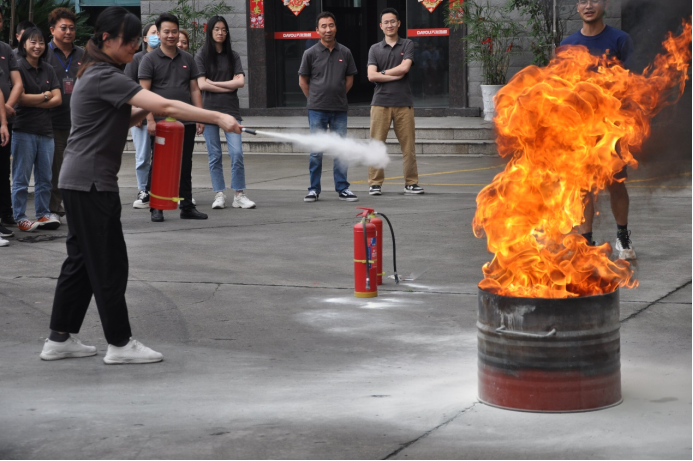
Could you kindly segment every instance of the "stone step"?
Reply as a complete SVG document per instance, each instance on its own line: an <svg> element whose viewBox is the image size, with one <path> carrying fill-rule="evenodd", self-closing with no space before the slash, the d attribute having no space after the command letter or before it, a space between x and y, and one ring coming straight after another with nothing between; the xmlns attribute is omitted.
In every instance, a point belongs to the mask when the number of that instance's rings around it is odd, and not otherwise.
<svg viewBox="0 0 693 461"><path fill-rule="evenodd" d="M495 142L491 140L454 140L422 139L418 138L415 143L415 151L417 155L497 155ZM305 149L293 146L293 144L262 137L255 137L251 135L243 138L243 153L267 153L274 154L297 153L307 153ZM386 139L386 145L389 154L401 154L400 143L395 139ZM195 139L194 153L206 153L207 149L204 138L200 136ZM129 137L125 148L125 152L134 152L134 147ZM221 137L222 152L227 152L225 137Z"/></svg>

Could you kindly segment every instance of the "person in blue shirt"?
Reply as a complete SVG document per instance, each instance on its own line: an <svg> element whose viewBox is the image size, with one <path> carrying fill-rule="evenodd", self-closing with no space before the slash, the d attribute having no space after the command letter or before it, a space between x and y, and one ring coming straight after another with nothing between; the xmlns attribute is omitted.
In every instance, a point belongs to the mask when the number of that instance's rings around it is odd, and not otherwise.
<svg viewBox="0 0 693 461"><path fill-rule="evenodd" d="M604 18L608 0L578 0L577 5L578 12L583 22L582 28L562 41L560 46L569 45L582 45L588 48L591 54L599 56L605 55L610 58L616 58L626 69L633 50L633 42L627 33L605 24ZM630 237L630 232L628 228L629 196L624 182L627 177L627 171L625 166L621 171L614 175L614 181L607 186L610 194L612 212L617 224L617 237L615 248L619 253L619 259L635 260L636 256ZM583 236L592 244L592 227L594 215L594 198L590 193L585 206L585 221L582 227Z"/></svg>

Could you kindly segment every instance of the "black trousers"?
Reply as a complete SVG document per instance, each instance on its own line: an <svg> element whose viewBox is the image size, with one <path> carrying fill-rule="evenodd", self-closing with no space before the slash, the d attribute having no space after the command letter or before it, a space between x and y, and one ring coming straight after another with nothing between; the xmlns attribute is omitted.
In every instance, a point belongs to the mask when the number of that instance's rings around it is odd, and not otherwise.
<svg viewBox="0 0 693 461"><path fill-rule="evenodd" d="M51 330L78 334L93 294L106 338L108 344L119 344L132 336L125 297L128 275L128 255L120 221L121 205L119 194L115 192L98 192L93 185L90 192L61 189L64 205L68 218L67 257L62 266L56 289L50 325Z"/></svg>
<svg viewBox="0 0 693 461"><path fill-rule="evenodd" d="M181 173L179 187L179 197L184 198L178 203L181 209L194 207L192 200L192 158L196 133L196 124L186 124L183 144L182 155ZM152 149L152 157L147 186L147 190L151 192L151 183L152 173L154 166L155 158L154 153L155 147L155 137L150 137Z"/></svg>
<svg viewBox="0 0 693 461"><path fill-rule="evenodd" d="M10 180L11 176L11 164L10 160L11 156L12 130L12 125L8 124L8 128L10 136L6 146L0 146L0 218L11 216L13 215L11 197L11 184Z"/></svg>

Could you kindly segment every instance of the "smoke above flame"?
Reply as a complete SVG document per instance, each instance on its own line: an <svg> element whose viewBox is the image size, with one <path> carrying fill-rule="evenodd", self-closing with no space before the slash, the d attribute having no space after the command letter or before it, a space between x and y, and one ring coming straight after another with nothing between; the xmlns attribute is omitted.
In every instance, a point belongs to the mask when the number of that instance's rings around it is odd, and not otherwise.
<svg viewBox="0 0 693 461"><path fill-rule="evenodd" d="M636 287L632 268L627 261L610 259L611 249L609 243L593 248L575 229L583 222L584 200L587 193L603 190L623 167L636 168L639 162L634 158L650 131L650 121L665 105L675 103L683 93L691 59L691 20L683 22L683 31L678 37L670 33L663 43L663 50L641 75L632 73L605 57L593 57L584 46L563 47L547 67L530 66L519 72L495 97L497 144L501 156L511 158L505 170L478 194L473 229L477 237L487 236L487 249L496 256L483 266L484 279L478 285L484 290L505 296L561 298L609 293L620 287Z"/></svg>

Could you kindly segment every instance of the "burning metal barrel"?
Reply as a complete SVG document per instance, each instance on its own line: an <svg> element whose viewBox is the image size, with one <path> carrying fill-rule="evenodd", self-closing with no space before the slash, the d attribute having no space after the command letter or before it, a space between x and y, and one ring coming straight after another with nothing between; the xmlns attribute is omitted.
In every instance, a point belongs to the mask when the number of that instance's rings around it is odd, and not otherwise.
<svg viewBox="0 0 693 461"><path fill-rule="evenodd" d="M494 294L478 289L478 372L479 400L487 404L508 409L543 412L569 412L593 410L614 406L621 403L619 295L618 290L608 294L560 299L511 297Z"/></svg>

